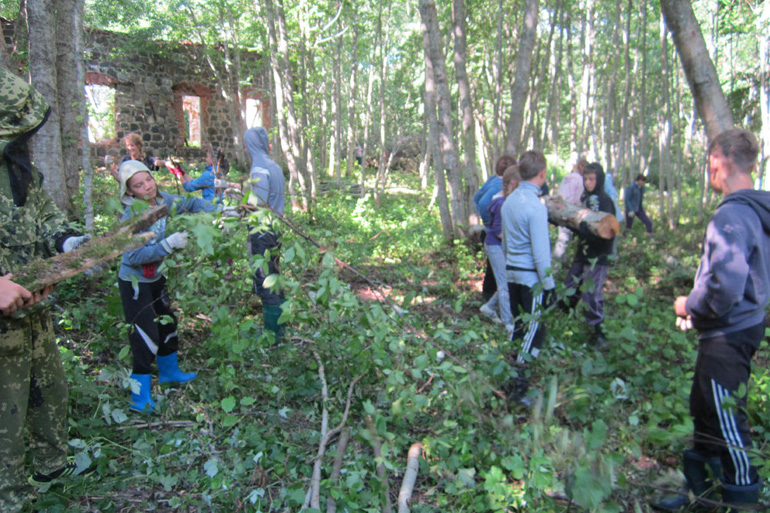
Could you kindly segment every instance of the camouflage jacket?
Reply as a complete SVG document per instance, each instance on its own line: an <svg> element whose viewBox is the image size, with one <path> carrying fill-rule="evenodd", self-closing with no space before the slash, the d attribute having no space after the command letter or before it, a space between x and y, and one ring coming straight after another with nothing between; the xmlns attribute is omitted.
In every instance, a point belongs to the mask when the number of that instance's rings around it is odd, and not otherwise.
<svg viewBox="0 0 770 513"><path fill-rule="evenodd" d="M49 257L59 252L64 239L73 234L60 211L42 187L42 178L34 168L30 168L31 178L25 203L20 207L15 200L11 182L9 162L9 145L39 127L46 118L48 106L44 98L28 84L0 66L0 275L11 273L35 259Z"/></svg>

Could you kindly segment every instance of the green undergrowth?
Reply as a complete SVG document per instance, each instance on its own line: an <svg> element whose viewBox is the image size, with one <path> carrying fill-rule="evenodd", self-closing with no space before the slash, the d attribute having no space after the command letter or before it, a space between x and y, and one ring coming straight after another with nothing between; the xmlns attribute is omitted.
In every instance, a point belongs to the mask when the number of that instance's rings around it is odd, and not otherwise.
<svg viewBox="0 0 770 513"><path fill-rule="evenodd" d="M319 197L311 214L287 214L294 224L320 244L322 249L282 226L281 277L268 277L285 290L285 338L278 344L261 331L261 306L251 293L251 275L264 259L247 255L246 235L259 216L241 221L204 216L181 216L170 221L173 228L191 231L189 247L167 259L164 266L180 323L180 367L198 372L198 378L182 388L154 388L163 408L158 415L144 416L128 411L131 360L116 282L116 266L94 278L79 278L59 287L58 332L70 388L70 448L82 465L97 463L94 476L51 487L37 502L44 511L126 512L131 511L300 511L310 487L324 425L350 430L348 448L340 454L336 435L325 446L319 485L321 511L334 499L337 511L382 511L386 503L396 504L411 445L423 444L411 504L412 512L568 511L645 512L662 488L676 488L677 454L687 446L692 427L687 404L696 346L694 335L676 330L671 306L674 296L688 291L697 261L703 224L679 228L683 235L660 227L651 240L637 227L620 242L620 257L611 270L606 289L606 332L613 345L602 354L593 349L581 312L548 314L548 345L531 367L537 400L530 410L511 405L496 394L513 372L507 358L514 351L502 328L478 316L483 259L477 248L443 243L436 208L428 209L429 196L393 192L383 197L379 210L370 196L361 198L333 192ZM749 397L759 448L770 438L767 393L770 383L762 350ZM339 478L331 477L334 457L342 458ZM761 449L757 459L769 475Z"/></svg>

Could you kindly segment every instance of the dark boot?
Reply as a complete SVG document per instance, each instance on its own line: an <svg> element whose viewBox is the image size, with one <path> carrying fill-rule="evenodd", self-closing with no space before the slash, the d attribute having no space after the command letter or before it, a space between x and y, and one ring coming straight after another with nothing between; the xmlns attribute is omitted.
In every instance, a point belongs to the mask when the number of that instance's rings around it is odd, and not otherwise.
<svg viewBox="0 0 770 513"><path fill-rule="evenodd" d="M278 322L282 312L281 305L263 305L263 315L264 329L273 333L274 335L274 343L276 344L280 343L284 332L284 325Z"/></svg>
<svg viewBox="0 0 770 513"><path fill-rule="evenodd" d="M749 511L754 510L758 502L761 489L761 480L756 483L748 486L743 486L724 484L722 494L722 501L729 506L726 510L726 513L736 513L742 511Z"/></svg>
<svg viewBox="0 0 770 513"><path fill-rule="evenodd" d="M516 369L516 375L510 378L504 383L502 388L511 404L521 404L528 406L524 400L529 389L530 384L530 380L525 369L521 367Z"/></svg>
<svg viewBox="0 0 770 513"><path fill-rule="evenodd" d="M608 349L610 345L609 341L604 334L602 325L601 323L594 326L595 331L593 344L595 348L601 351Z"/></svg>
<svg viewBox="0 0 770 513"><path fill-rule="evenodd" d="M692 503L690 499L690 491L696 498L695 505L698 497L713 498L714 479L720 479L722 474L722 467L720 459L716 457L708 458L689 449L683 452L683 470L686 480L686 488L679 494L666 497L657 503L653 504L653 508L663 511L679 511L689 507Z"/></svg>

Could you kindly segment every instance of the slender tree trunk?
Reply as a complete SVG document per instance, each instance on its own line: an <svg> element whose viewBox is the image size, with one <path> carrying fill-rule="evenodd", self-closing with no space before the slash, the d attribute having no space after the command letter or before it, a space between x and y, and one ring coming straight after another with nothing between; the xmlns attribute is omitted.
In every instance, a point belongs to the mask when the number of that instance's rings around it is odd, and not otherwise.
<svg viewBox="0 0 770 513"><path fill-rule="evenodd" d="M701 119L703 120L709 140L725 130L734 127L733 118L720 84L714 65L710 58L702 33L693 12L690 0L661 0L661 7L668 27L672 35Z"/></svg>
<svg viewBox="0 0 770 513"><path fill-rule="evenodd" d="M441 38L435 4L432 0L419 0L419 5L424 31L428 37L429 56L433 66L434 79L436 84L438 107L438 115L440 135L440 147L444 165L449 177L451 207L455 235L461 236L468 219L464 206L463 197L462 180L458 164L456 147L454 141L454 134L451 111L451 99L449 91L444 55L441 45Z"/></svg>
<svg viewBox="0 0 770 513"><path fill-rule="evenodd" d="M757 29L759 49L760 98L760 110L762 121L761 137L762 141L758 173L760 187L766 188L766 184L769 179L768 174L770 170L770 134L770 1L765 0L763 7L762 15L757 16Z"/></svg>
<svg viewBox="0 0 770 513"><path fill-rule="evenodd" d="M475 163L476 142L471 92L471 88L466 67L466 16L464 0L453 0L453 27L454 53L453 57L460 96L462 127L463 152L462 167L464 176L465 190L464 200L466 212L474 213L473 197L479 188L478 176Z"/></svg>
<svg viewBox="0 0 770 513"><path fill-rule="evenodd" d="M307 211L309 207L307 196L307 187L303 184L304 178L300 169L301 163L300 149L301 145L295 113L293 97L292 76L288 53L288 46L286 36L285 16L280 1L266 0L265 4L268 15L268 29L270 40L270 56L272 73L275 85L275 98L282 150L285 156L290 175L289 186L288 186L293 208ZM301 201L298 199L297 184L302 192Z"/></svg>
<svg viewBox="0 0 770 513"><path fill-rule="evenodd" d="M353 19L350 21L353 26L353 34L351 46L350 65L350 75L348 85L348 102L347 106L348 110L347 139L347 155L346 178L350 179L353 174L354 158L354 154L357 143L356 138L356 103L357 93L358 55L357 51L359 30L357 22L358 9L353 9Z"/></svg>
<svg viewBox="0 0 770 513"><path fill-rule="evenodd" d="M67 180L62 151L61 122L58 95L57 69L56 65L57 55L51 49L56 47L56 3L52 0L32 0L27 2L28 37L29 45L29 68L33 86L45 97L51 108L49 119L31 140L31 148L36 165L45 178L43 186L57 205L64 212L71 213L72 202L67 187Z"/></svg>
<svg viewBox="0 0 770 513"><path fill-rule="evenodd" d="M454 239L455 229L448 203L447 196L443 157L440 147L440 139L436 109L437 99L433 63L429 55L430 54L427 30L423 36L426 69L425 78L425 110L428 121L433 156L435 179L436 185L435 189L438 202L440 217L445 239L450 245Z"/></svg>
<svg viewBox="0 0 770 513"><path fill-rule="evenodd" d="M503 0L498 0L498 7L497 26L493 64L494 83L493 116L493 131L492 135L493 149L493 154L495 159L501 156L500 150L502 119L501 109L503 94L503 23L504 15Z"/></svg>
<svg viewBox="0 0 770 513"><path fill-rule="evenodd" d="M515 67L514 79L511 91L511 108L507 126L506 153L514 156L519 153L525 105L528 94L528 86L537 32L539 4L538 0L526 0Z"/></svg>

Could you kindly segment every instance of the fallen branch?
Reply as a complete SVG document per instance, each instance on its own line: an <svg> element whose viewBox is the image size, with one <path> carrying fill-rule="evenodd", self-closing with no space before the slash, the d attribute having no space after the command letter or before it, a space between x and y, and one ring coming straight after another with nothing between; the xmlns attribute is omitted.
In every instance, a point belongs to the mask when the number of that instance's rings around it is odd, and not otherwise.
<svg viewBox="0 0 770 513"><path fill-rule="evenodd" d="M554 197L547 196L542 199L548 210L548 217L549 221L560 226L565 226L574 230L580 230L580 226L583 222L591 233L601 238L608 239L612 239L619 233L620 229L618 221L613 215L603 212L599 212L586 208L568 203L560 197Z"/></svg>
<svg viewBox="0 0 770 513"><path fill-rule="evenodd" d="M382 483L385 493L385 504L383 508L383 513L392 513L392 507L390 497L389 481L384 463L380 462L377 466L376 470L379 478ZM367 427L370 432L372 437L371 441L375 460L382 460L382 444L372 418L370 415L366 415L365 420Z"/></svg>
<svg viewBox="0 0 770 513"><path fill-rule="evenodd" d="M127 425L116 428L117 431L120 431L132 429L150 429L168 427L194 427L198 424L193 421L172 421L150 422L138 421Z"/></svg>
<svg viewBox="0 0 770 513"><path fill-rule="evenodd" d="M344 454L346 450L350 435L350 429L346 427L341 431L337 446L337 454L334 459L332 471L330 475L330 480L332 484L336 484L338 481L341 474L341 470L344 458ZM336 500L332 497L327 497L327 513L336 513Z"/></svg>
<svg viewBox="0 0 770 513"><path fill-rule="evenodd" d="M385 303L396 315L401 321L408 332L419 337L441 351L451 360L466 371L469 375L483 384L502 400L507 407L507 396L501 391L496 389L484 378L468 367L463 361L458 358L450 351L431 337L425 332L414 327L404 316L401 309L394 304L387 295L383 292L381 287L375 283L366 276L334 255L334 259L338 266L348 270L369 284L373 289L377 291L382 299L380 303ZM308 235L303 232L292 223L283 215L271 210L272 214L298 235L319 249L323 250L324 246Z"/></svg>
<svg viewBox="0 0 770 513"><path fill-rule="evenodd" d="M328 410L326 405L328 400L328 387L325 375L325 368L317 351L313 350L313 353L319 366L319 378L322 383L322 408L321 439L315 460L313 473L309 493L306 497L303 509L309 507L320 510L320 486L322 461L329 441L343 429L347 421L352 400L352 396L353 390L358 381L363 378L363 374L359 375L349 384L348 389L345 407L341 421L334 429L328 431Z"/></svg>
<svg viewBox="0 0 770 513"><path fill-rule="evenodd" d="M411 445L408 454L406 469L400 490L398 500L398 513L410 513L409 505L419 468L419 458L421 454L422 444L418 442Z"/></svg>
<svg viewBox="0 0 770 513"><path fill-rule="evenodd" d="M139 233L151 227L154 222L168 214L168 208L165 204L144 211L141 216L129 219L113 232L85 243L78 248L70 252L60 254L50 258L34 260L25 266L19 269L12 270L13 281L31 291L38 291L104 263L126 252L144 245L154 237L153 233Z"/></svg>

